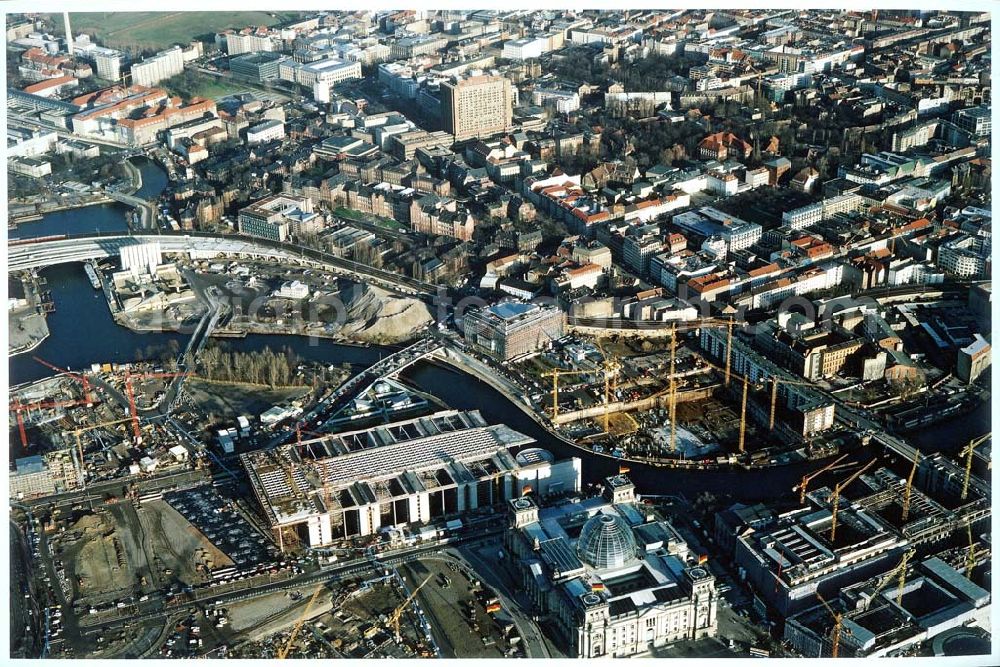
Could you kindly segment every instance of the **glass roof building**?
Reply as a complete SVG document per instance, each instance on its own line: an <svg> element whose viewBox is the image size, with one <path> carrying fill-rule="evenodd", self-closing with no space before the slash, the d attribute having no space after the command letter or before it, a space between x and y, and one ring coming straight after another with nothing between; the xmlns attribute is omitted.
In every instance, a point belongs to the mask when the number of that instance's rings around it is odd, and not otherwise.
<svg viewBox="0 0 1000 667"><path fill-rule="evenodd" d="M571 658L648 656L654 649L681 640L697 640L717 634L717 595L713 576L698 561L676 529L652 508L638 505L634 485L624 474L606 477L601 496L563 498L540 506L536 493L508 500L509 527L504 540L532 605L552 620L551 629L562 642Z"/></svg>
<svg viewBox="0 0 1000 667"><path fill-rule="evenodd" d="M581 531L577 545L578 556L584 562L597 569L621 568L636 560L636 544L632 530L620 517L609 514L600 514L590 518Z"/></svg>

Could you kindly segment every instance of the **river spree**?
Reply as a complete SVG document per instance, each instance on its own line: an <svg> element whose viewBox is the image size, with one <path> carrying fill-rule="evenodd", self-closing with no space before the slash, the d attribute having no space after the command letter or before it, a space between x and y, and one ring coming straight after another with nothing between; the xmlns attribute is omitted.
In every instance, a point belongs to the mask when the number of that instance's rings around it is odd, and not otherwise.
<svg viewBox="0 0 1000 667"><path fill-rule="evenodd" d="M134 361L164 348L173 339L186 346L188 335L169 332L135 333L114 323L102 293L92 288L80 263L52 267L43 271L56 308L47 319L51 335L32 354L21 354L10 359L10 382L15 385L49 376L51 371L31 358L33 354L62 367L81 370L95 363ZM479 409L489 422L504 423L532 437L558 456L580 456L583 460L583 478L588 483L618 472L618 461L574 448L552 437L520 409L487 384L467 374L436 364L422 363L408 370L404 378L456 409ZM641 492L652 494L684 494L691 498L704 491L730 495L746 501L787 496L805 470L817 467L814 461L794 465L756 470L696 471L654 468L634 463L628 464L631 476ZM270 347L277 349L289 348L302 358L332 364L349 363L358 370L372 364L391 351L385 348L344 345L325 340L281 335L255 335L224 341L235 350L246 351ZM118 216L117 207L95 207L52 214L40 223L57 234L83 230L102 215ZM926 451L954 449L941 445L942 439L956 443L966 436L956 433L954 424L944 423L922 430L918 442ZM162 171L148 162L142 166L147 198L166 182ZM988 425L989 406L984 407L962 423L962 427L977 431L984 417ZM86 223L65 215L74 213L85 217ZM162 182L156 181L156 173L164 177Z"/></svg>

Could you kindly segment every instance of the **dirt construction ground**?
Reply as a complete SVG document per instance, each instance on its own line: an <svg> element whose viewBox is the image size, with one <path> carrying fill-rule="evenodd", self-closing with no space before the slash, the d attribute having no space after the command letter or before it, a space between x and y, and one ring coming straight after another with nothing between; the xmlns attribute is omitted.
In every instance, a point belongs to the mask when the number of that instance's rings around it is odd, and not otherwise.
<svg viewBox="0 0 1000 667"><path fill-rule="evenodd" d="M255 416L278 404L282 404L301 397L311 390L307 387L288 389L271 389L261 386L245 386L210 383L191 378L185 384L185 390L189 395L194 404L199 406L204 414L211 414L222 420L232 420L241 415Z"/></svg>
<svg viewBox="0 0 1000 667"><path fill-rule="evenodd" d="M179 581L185 584L190 584L204 580L204 574L197 572L196 563L208 564L214 569L232 566L232 561L209 541L205 536L167 503L161 500L156 500L144 504L138 513L144 532L149 538L154 561L159 576L167 582ZM164 574L167 569L173 570L172 576Z"/></svg>

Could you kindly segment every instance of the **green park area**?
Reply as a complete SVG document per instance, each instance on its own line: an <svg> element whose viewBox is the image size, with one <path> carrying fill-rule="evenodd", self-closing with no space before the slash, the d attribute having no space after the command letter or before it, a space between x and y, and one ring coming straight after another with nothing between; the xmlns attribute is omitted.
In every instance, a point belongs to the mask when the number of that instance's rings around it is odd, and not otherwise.
<svg viewBox="0 0 1000 667"><path fill-rule="evenodd" d="M253 25L273 26L298 17L300 12L235 11L231 12L179 12L71 12L71 29L76 34L85 33L110 47L163 49L175 43L186 44L195 38L205 39L217 32L230 28L241 28ZM58 33L62 33L62 16L52 15Z"/></svg>

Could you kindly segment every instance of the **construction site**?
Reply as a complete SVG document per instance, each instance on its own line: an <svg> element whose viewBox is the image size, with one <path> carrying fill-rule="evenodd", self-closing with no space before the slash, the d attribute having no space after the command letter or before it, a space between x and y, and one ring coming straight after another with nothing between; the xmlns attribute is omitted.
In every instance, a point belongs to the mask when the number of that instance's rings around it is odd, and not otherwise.
<svg viewBox="0 0 1000 667"><path fill-rule="evenodd" d="M827 455L836 451L842 438L835 432L820 432L832 424L824 405L816 405L815 416L800 409L809 400L799 394L813 383L797 381L761 358L756 367L737 368L745 364L728 320L699 321L701 330L719 331L732 351L721 360L711 360L696 334L675 329L669 339L643 342L626 339L571 339L557 342L552 351L544 352L519 364L527 382L536 388L535 402L553 425L580 444L619 457L649 462L697 461L702 463L759 465ZM829 423L818 429L810 425L817 417Z"/></svg>

